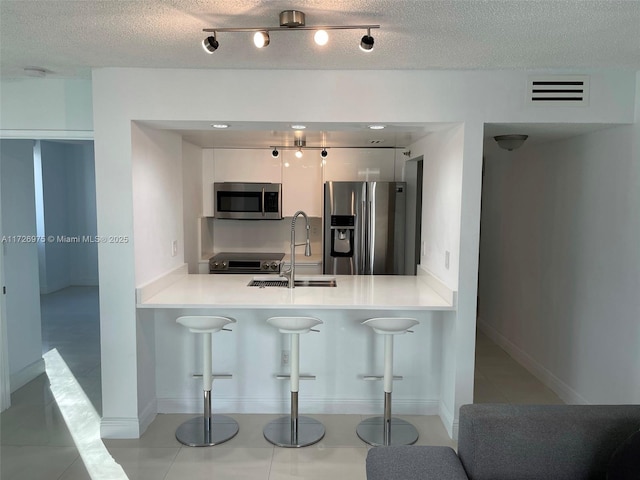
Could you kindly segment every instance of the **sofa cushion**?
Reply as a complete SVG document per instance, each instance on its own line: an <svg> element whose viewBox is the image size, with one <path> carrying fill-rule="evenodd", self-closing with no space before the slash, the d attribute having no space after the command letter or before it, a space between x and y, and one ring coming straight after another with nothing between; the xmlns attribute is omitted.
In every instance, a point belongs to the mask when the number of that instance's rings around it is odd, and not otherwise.
<svg viewBox="0 0 640 480"><path fill-rule="evenodd" d="M505 405L477 404L461 406L458 445L458 453L464 468L471 480L584 480L604 480L610 459L618 445L640 428L640 405Z"/></svg>
<svg viewBox="0 0 640 480"><path fill-rule="evenodd" d="M464 470L454 450L449 447L439 446L389 446L385 447L375 447L369 450L366 461L367 480L468 480Z"/></svg>
<svg viewBox="0 0 640 480"><path fill-rule="evenodd" d="M607 480L636 480L640 479L640 431L637 431L631 436L621 445L617 448L612 457L607 470Z"/></svg>

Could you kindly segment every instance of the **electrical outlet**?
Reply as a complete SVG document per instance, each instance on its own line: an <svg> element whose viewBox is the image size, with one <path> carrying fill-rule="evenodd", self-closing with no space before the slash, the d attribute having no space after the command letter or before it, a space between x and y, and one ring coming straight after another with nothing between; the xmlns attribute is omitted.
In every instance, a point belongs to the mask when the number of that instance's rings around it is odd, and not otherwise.
<svg viewBox="0 0 640 480"><path fill-rule="evenodd" d="M283 366L289 364L289 358L290 354L289 350L282 350L281 353L281 363Z"/></svg>
<svg viewBox="0 0 640 480"><path fill-rule="evenodd" d="M172 241L172 257L174 257L177 255L178 249L177 244L177 240L173 240L175 241Z"/></svg>
<svg viewBox="0 0 640 480"><path fill-rule="evenodd" d="M444 265L447 270L449 269L450 261L450 253L449 251L445 251L445 260Z"/></svg>
<svg viewBox="0 0 640 480"><path fill-rule="evenodd" d="M426 242L424 241L423 240L421 244L422 246L422 256L426 256L427 252Z"/></svg>

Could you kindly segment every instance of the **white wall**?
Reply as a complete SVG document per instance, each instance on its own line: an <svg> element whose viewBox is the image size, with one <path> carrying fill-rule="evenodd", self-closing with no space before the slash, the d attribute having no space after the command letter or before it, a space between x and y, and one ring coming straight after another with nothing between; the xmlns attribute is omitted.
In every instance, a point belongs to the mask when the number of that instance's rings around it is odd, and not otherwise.
<svg viewBox="0 0 640 480"><path fill-rule="evenodd" d="M8 408L11 402L10 393L10 382L9 361L8 348L7 325L6 304L4 292L0 292L0 383L0 413ZM0 287L5 286L4 277L4 246L0 244ZM2 216L2 181L0 181L0 238L4 235ZM0 161L0 176L1 174L1 159Z"/></svg>
<svg viewBox="0 0 640 480"><path fill-rule="evenodd" d="M35 242L10 238L1 246L4 264L5 284L7 288L6 303L7 336L10 340L6 346L8 350L12 392L44 371L44 365L41 355L41 334L37 248ZM0 144L0 167L2 222L3 235L9 237L17 236L36 237L33 147L33 140L3 140Z"/></svg>
<svg viewBox="0 0 640 480"><path fill-rule="evenodd" d="M42 210L44 214L42 221L42 235L56 239L38 244L40 252L40 283L41 293L49 293L73 285L98 285L97 243L85 240L85 237L95 238L97 234L97 226L95 200L95 173L92 143L63 143L47 141L40 141L40 149L36 159L35 169L41 173L40 180L36 182L36 188L41 188L42 192L36 192L37 210Z"/></svg>
<svg viewBox="0 0 640 480"><path fill-rule="evenodd" d="M182 160L183 144L181 136L171 132L155 130L133 123L131 128L134 208L134 225L136 284L142 285L184 263L183 186L183 164ZM172 247L173 241L177 242L177 250L174 257Z"/></svg>
<svg viewBox="0 0 640 480"><path fill-rule="evenodd" d="M464 127L460 125L444 131L433 133L409 147L413 154L423 155L423 192L421 241L425 247L421 247L420 266L433 274L455 292L458 288L458 278L462 181L462 167L464 151ZM449 251L449 266L445 266L445 253Z"/></svg>
<svg viewBox="0 0 640 480"><path fill-rule="evenodd" d="M639 403L640 353L640 218L637 213L640 199L640 125L634 124L600 131L559 142L527 146L513 152L500 151L490 141L486 146L486 162L483 195L479 313L482 327L557 392L565 401L573 403Z"/></svg>
<svg viewBox="0 0 640 480"><path fill-rule="evenodd" d="M99 235L110 231L132 236L134 230L132 166L132 120L214 121L279 121L372 123L435 122L464 123L458 288L458 308L453 331L442 335L443 349L453 356L448 367L453 373L451 383L443 387L442 395L448 398L447 428L453 433L458 405L472 400L474 343L483 122L620 123L633 121L636 74L628 72L589 72L592 95L588 107L535 107L526 103L526 89L529 72L393 71L252 71L128 69L101 69L93 71L93 95ZM103 366L103 434L108 426L114 434L136 434L138 398L135 367L137 353L134 292L138 259L132 245L99 245ZM159 268L170 268L161 247L155 265ZM216 83L216 90L203 94L201 86ZM287 95L291 108L282 109L279 100ZM151 259L141 253L143 264Z"/></svg>
<svg viewBox="0 0 640 480"><path fill-rule="evenodd" d="M85 79L25 78L23 79L4 79L0 80L0 135L5 138L91 138L93 129L91 80Z"/></svg>
<svg viewBox="0 0 640 480"><path fill-rule="evenodd" d="M198 273L198 262L201 258L200 243L199 239L201 224L206 227L206 223L202 224L201 221L203 201L203 190L200 186L202 181L202 148L184 141L182 143L182 180L183 202L184 260L189 266L189 273Z"/></svg>
<svg viewBox="0 0 640 480"><path fill-rule="evenodd" d="M472 402L473 395L476 303L476 277L477 273L479 212L481 187L481 128L471 121L429 135L409 148L413 155L423 155L423 190L421 240L422 244L419 269L433 275L453 291L457 291L457 316L445 312L442 336L442 341L447 347L443 349L441 360L442 393L440 414L452 435L457 436L456 416L460 406ZM448 251L448 267L446 261Z"/></svg>

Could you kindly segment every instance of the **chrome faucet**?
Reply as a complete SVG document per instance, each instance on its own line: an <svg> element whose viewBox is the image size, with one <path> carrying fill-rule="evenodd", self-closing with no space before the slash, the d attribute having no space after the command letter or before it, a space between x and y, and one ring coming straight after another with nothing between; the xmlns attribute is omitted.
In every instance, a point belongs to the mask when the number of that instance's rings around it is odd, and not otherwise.
<svg viewBox="0 0 640 480"><path fill-rule="evenodd" d="M293 289L295 286L295 247L305 245L305 256L311 256L310 237L310 226L308 217L304 211L297 211L292 218L291 229L290 252L290 267L279 275L288 279L288 288ZM305 243L295 244L295 228L296 220L299 215L301 215L305 218L306 226L306 239Z"/></svg>

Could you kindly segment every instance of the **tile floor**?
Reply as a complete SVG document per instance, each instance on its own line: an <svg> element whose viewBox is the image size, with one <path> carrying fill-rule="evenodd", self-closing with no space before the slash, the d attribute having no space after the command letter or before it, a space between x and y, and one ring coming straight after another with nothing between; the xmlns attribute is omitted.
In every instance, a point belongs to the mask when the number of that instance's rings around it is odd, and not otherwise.
<svg viewBox="0 0 640 480"><path fill-rule="evenodd" d="M134 440L106 440L98 442L119 465L114 464L123 474L116 479L181 480L186 478L215 480L220 479L274 480L295 479L365 479L365 459L368 447L355 436L356 425L363 417L359 415L313 415L325 424L327 434L320 443L303 449L285 449L273 447L262 437L262 427L276 415L233 415L240 423L240 433L227 443L212 448L190 448L181 446L174 438L175 428L190 415L159 415L142 437ZM67 427L63 415L65 407L54 399L49 377L42 375L12 394L12 406L0 415L0 479L5 480L116 480L107 469L90 465L94 452L83 452L87 465L80 455L78 444ZM43 297L43 351L56 347L88 397L90 409L100 412L100 394L97 289L75 287ZM477 342L475 396L477 402L536 403L563 403L559 399L485 336L479 333ZM437 416L406 416L419 429L419 445L454 445Z"/></svg>

